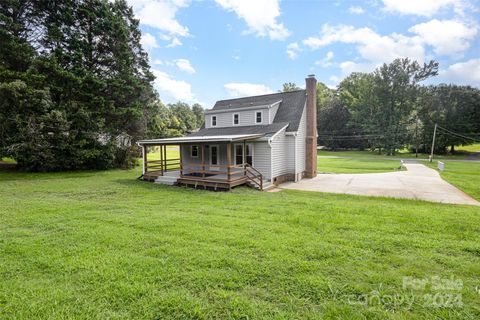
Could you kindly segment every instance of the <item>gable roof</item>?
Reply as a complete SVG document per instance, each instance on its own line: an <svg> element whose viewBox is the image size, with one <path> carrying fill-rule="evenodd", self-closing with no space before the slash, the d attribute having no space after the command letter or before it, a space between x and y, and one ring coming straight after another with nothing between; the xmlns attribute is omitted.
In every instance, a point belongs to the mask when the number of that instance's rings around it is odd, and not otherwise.
<svg viewBox="0 0 480 320"><path fill-rule="evenodd" d="M298 130L299 125L306 101L306 90L297 90L295 91L278 93L240 98L217 101L211 111L229 110L234 111L235 109L249 107L270 105L275 103L281 101L276 114L273 124L278 123L288 123L289 125L286 131L293 132ZM257 127L254 126L243 127L238 127L239 129L250 130L250 127Z"/></svg>

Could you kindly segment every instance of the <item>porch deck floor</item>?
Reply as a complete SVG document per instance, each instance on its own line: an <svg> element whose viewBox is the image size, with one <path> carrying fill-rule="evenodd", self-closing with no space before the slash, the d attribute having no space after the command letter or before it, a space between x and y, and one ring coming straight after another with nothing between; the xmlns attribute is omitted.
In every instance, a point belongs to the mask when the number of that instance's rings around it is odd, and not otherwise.
<svg viewBox="0 0 480 320"><path fill-rule="evenodd" d="M193 175L184 174L183 177L180 176L180 171L178 170L174 170L176 171L169 171L164 173L164 176L171 177L182 178L190 179L207 180L211 179L214 180L226 180L223 182L228 182L227 174L225 173L214 174L210 173L210 174L204 177ZM237 173L239 173L243 170L239 169L241 170L233 170L232 168L231 179L231 180L235 180L243 176Z"/></svg>

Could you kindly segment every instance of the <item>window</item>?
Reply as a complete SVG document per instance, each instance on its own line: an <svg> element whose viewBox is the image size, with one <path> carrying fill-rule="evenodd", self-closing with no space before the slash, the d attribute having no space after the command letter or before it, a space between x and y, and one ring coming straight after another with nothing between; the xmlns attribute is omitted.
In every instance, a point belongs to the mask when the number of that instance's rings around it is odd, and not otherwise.
<svg viewBox="0 0 480 320"><path fill-rule="evenodd" d="M256 113L255 120L256 123L262 123L262 113L261 111L257 111Z"/></svg>
<svg viewBox="0 0 480 320"><path fill-rule="evenodd" d="M246 161L249 165L253 166L253 146L250 144L246 144Z"/></svg>
<svg viewBox="0 0 480 320"><path fill-rule="evenodd" d="M243 163L243 144L236 144L234 149L235 163L237 165L239 165ZM246 163L253 165L253 148L252 144L247 144L245 145L246 151Z"/></svg>
<svg viewBox="0 0 480 320"><path fill-rule="evenodd" d="M238 165L243 163L243 145L237 144L235 146L235 164Z"/></svg>
<svg viewBox="0 0 480 320"><path fill-rule="evenodd" d="M197 158L198 156L198 145L192 145L191 148L191 157L193 158Z"/></svg>
<svg viewBox="0 0 480 320"><path fill-rule="evenodd" d="M239 123L239 115L240 114L237 113L233 114L233 123L234 125L238 125Z"/></svg>
<svg viewBox="0 0 480 320"><path fill-rule="evenodd" d="M211 124L212 128L213 126L217 126L217 116L215 115L214 114L211 118Z"/></svg>
<svg viewBox="0 0 480 320"><path fill-rule="evenodd" d="M213 165L218 165L218 146L216 145L212 145L210 149L210 164ZM210 168L210 170L218 170L218 167L214 167L216 168Z"/></svg>

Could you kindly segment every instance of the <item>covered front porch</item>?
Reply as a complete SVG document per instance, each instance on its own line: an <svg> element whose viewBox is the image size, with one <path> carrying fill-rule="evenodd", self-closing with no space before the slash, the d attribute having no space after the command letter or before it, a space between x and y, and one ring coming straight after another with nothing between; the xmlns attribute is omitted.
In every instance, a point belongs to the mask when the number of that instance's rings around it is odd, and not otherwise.
<svg viewBox="0 0 480 320"><path fill-rule="evenodd" d="M142 179L144 180L173 185L182 185L200 188L218 190L229 190L233 187L246 184L263 191L265 184L263 175L253 166L250 141L261 137L263 135L233 135L229 136L186 137L138 141L138 145L142 148L143 168ZM172 157L170 150L174 146L178 146L178 154Z"/></svg>

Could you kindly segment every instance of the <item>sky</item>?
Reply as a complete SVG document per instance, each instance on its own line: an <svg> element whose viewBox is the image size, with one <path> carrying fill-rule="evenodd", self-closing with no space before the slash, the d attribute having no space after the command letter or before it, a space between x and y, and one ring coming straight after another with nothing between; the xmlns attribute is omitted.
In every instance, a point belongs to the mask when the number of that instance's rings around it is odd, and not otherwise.
<svg viewBox="0 0 480 320"><path fill-rule="evenodd" d="M432 59L439 62L439 76L428 80L425 84L452 83L480 87L480 0L375 0L357 1L335 0L202 0L128 0L139 20L142 33L142 45L148 53L153 73L156 77L155 86L162 101L167 104L181 101L189 103L199 103L205 108L211 108L217 100L276 92L281 89L283 83L292 82L304 88L305 76L315 73L317 80L333 88L345 77L352 72L370 72L383 63L388 63L398 57L408 57L423 63Z"/></svg>

